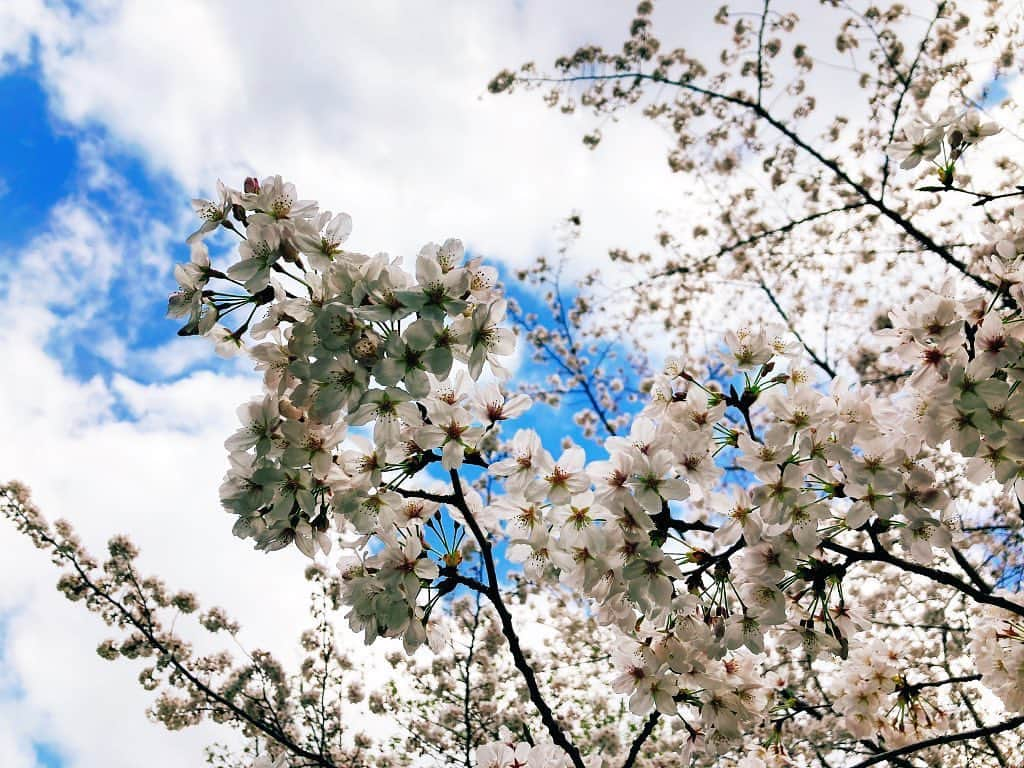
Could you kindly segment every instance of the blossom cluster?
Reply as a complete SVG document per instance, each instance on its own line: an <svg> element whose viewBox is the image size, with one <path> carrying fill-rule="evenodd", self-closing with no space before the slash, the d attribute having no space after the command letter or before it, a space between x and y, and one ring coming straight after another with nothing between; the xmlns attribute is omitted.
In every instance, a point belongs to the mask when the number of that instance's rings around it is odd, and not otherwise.
<svg viewBox="0 0 1024 768"><path fill-rule="evenodd" d="M204 223L191 237L192 261L175 270L180 286L168 303L171 316L188 317L183 334L201 333L213 338L222 351L245 349L263 372L267 395L238 409L242 426L227 442L231 467L220 492L225 508L237 516L234 532L268 551L293 543L309 556L330 550L329 526L365 537L376 533L386 546L375 555L359 560L349 575L354 627L366 630L367 636L407 634L408 642L422 642L423 623L415 605L420 586L438 576L438 564L425 556L419 528L430 522L438 506L433 502L399 496L392 488L437 458L445 469L456 469L497 421L520 412L526 404L521 397L507 402L493 383L470 398L466 380L479 378L486 368L504 375L500 359L514 351L513 334L501 325L507 306L495 289L497 270L467 259L458 240L426 244L417 256L413 275L385 254L369 256L341 248L351 230L350 216L322 211L313 201L299 200L293 185L271 176L261 182L248 178L242 191L219 187L218 201L194 200L194 207ZM203 238L221 226L240 235L236 261L223 271L212 268ZM231 313L248 306L249 316L233 331L221 323ZM207 288L214 277L232 284L227 292ZM347 433L372 422L370 435Z"/></svg>
<svg viewBox="0 0 1024 768"><path fill-rule="evenodd" d="M494 743L484 744L477 748L475 756L477 768L570 768L571 764L563 751L549 741L533 744L514 740L516 739L503 727L500 740Z"/></svg>
<svg viewBox="0 0 1024 768"><path fill-rule="evenodd" d="M972 108L959 113L954 107L948 107L935 118L920 113L904 130L904 139L889 145L888 152L893 159L900 161L900 168L913 169L923 160L933 162L941 182L948 186L953 184L956 164L968 148L999 132L999 127L993 122L984 121L980 113Z"/></svg>
<svg viewBox="0 0 1024 768"><path fill-rule="evenodd" d="M265 375L266 396L239 409L243 427L227 441L231 466L221 492L223 505L236 516L235 533L268 551L294 543L309 556L328 551L332 524L352 551L342 562L350 625L371 641L380 635L403 638L408 650L444 635L433 609L460 584L499 600L495 573L483 585L462 568L474 553L491 559L490 543L503 538L529 579L557 582L592 601L595 619L615 630L615 690L628 696L632 713L681 717L690 733L689 748L720 754L770 713L783 683L761 668L767 647L849 660L850 694L837 704L852 734L878 725L868 711L894 690L884 659L852 644L863 623L843 584L856 561L849 546L869 540L879 553L897 549L923 565L954 546L955 510L934 457L950 449L965 461L969 479L1024 490L1024 327L1012 298L1019 293L1024 269L1015 236L1005 235L990 248L1009 303L987 296L957 296L951 283L890 314L892 327L881 334L907 371L894 396L836 381L828 388L813 385L799 362L800 346L770 329L743 328L724 337L726 371L702 380L671 359L627 434L609 437L597 462L572 443L555 458L534 430L521 430L499 448L496 425L523 413L530 400L479 380L486 366L500 378L514 345L494 270L470 258L455 239L421 249L412 274L386 255L367 256L342 249L352 223L297 198L293 186L274 176L238 191L221 188L219 201L196 201L204 224L193 237L193 262L180 268L171 313L188 317L184 332L206 333L222 347L245 348ZM201 238L219 226L239 233L238 260L223 272L212 267ZM488 745L479 757L481 764L534 763L536 747ZM471 467L496 482L486 500L474 491L463 472ZM220 324L226 315L251 304L250 316L232 332ZM1017 686L1024 681L1021 664L994 663ZM213 277L235 285L230 295L206 288ZM1021 704L996 684L1008 707ZM728 482L727 469L747 479Z"/></svg>
<svg viewBox="0 0 1024 768"><path fill-rule="evenodd" d="M1009 710L1019 712L1024 711L1024 634L1024 624L1021 617L987 605L980 620L975 622L971 643L971 650L975 658L984 685L995 693Z"/></svg>

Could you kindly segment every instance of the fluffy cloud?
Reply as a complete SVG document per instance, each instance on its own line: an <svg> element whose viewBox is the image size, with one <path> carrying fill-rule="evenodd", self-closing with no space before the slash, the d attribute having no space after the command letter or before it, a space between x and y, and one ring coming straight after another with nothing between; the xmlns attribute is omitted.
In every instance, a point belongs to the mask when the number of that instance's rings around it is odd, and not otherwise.
<svg viewBox="0 0 1024 768"><path fill-rule="evenodd" d="M500 69L534 57L545 62L585 41L618 42L632 13L629 6L575 2L552 6L535 2L485 6L465 1L440 5L341 3L300 11L281 5L255 13L245 3L109 3L77 13L74 22L61 26L53 10L42 13L39 59L55 112L74 125L100 125L111 141L140 154L150 167L194 191L210 190L218 175L237 184L245 173L282 173L298 182L301 193L352 213L356 222L355 247L411 254L425 241L454 234L488 254L521 266L551 247L552 226L576 207L589 224L582 247L592 260L612 245L651 243L656 208L681 194L664 161L664 136L653 126L635 118L603 127L619 141L618 151L587 151L579 136L593 125L589 115L571 119L545 108L538 98L488 96L486 81Z"/></svg>
<svg viewBox="0 0 1024 768"><path fill-rule="evenodd" d="M18 477L34 487L38 502L49 515L71 518L95 552L112 532L128 531L144 550L143 567L166 576L172 584L200 589L211 601L229 604L248 615L255 634L281 642L277 621L259 620L265 613L263 602L283 593L295 596L299 574L281 562L257 562L242 548L232 545L213 496L223 460L218 441L226 426L217 413L230 415L233 405L252 383L221 376L216 382L190 377L150 395L120 380L115 390L97 379L82 383L64 375L58 364L20 336L17 326L0 335L0 349L32 375L2 377L0 396L8 407L0 458L5 477ZM52 586L57 574L44 558L4 525L0 532L0 612L6 616L6 662L16 674L21 694L15 719L3 718L0 739L46 739L68 752L70 765L136 765L141 751L151 754L156 765L180 765L184 756L198 757L198 735L176 739L145 722L142 714L147 697L135 686L131 669L116 669L93 654L94 645L108 634L96 619L64 601ZM118 420L112 412L122 393L138 422ZM302 611L286 602L280 609L284 624L299 620ZM293 588L271 586L275 579Z"/></svg>

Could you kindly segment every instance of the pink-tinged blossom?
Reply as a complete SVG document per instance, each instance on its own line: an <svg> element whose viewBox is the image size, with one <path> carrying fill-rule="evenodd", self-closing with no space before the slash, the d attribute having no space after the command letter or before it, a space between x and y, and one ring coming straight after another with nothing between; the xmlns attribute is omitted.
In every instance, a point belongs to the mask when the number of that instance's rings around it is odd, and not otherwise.
<svg viewBox="0 0 1024 768"><path fill-rule="evenodd" d="M508 493L523 493L539 472L553 465L553 460L550 455L542 446L540 438L534 430L518 430L508 449L511 455L492 464L490 468L490 474L503 479Z"/></svg>
<svg viewBox="0 0 1024 768"><path fill-rule="evenodd" d="M202 221L200 228L190 234L186 240L188 244L192 245L198 242L208 234L220 227L226 220L232 204L232 195L222 181L217 180L217 201L198 198L194 198L191 202L193 210Z"/></svg>
<svg viewBox="0 0 1024 768"><path fill-rule="evenodd" d="M672 475L673 457L668 451L661 451L650 455L639 455L633 463L633 472L628 484L633 490L636 497L643 509L651 515L661 512L663 502L687 499L690 493L689 485L683 480Z"/></svg>
<svg viewBox="0 0 1024 768"><path fill-rule="evenodd" d="M574 446L566 449L557 461L552 460L550 454L543 453L538 459L539 477L528 485L524 494L531 499L540 499L547 498L552 504L567 504L574 495L587 490L590 486L590 480L584 470L585 454L582 448Z"/></svg>

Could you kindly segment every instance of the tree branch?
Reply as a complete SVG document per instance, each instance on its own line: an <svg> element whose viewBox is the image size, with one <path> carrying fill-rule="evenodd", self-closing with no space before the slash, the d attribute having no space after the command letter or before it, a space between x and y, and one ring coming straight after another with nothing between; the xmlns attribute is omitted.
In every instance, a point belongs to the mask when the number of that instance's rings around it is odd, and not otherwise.
<svg viewBox="0 0 1024 768"><path fill-rule="evenodd" d="M700 265L706 264L713 260L739 249L756 243L763 239L777 235L788 233L803 224L812 222L838 213L860 209L868 205L867 201L859 201L849 204L813 213L798 219L794 219L776 228L762 231L719 248L715 253L708 256L701 260ZM674 267L652 275L644 280L634 284L631 289L635 289L652 279L684 273L683 268Z"/></svg>
<svg viewBox="0 0 1024 768"><path fill-rule="evenodd" d="M925 577L950 587L971 597L977 602L997 606L1018 616L1024 616L1024 606L1012 602L996 595L989 594L965 582L946 572L899 558L882 549L871 552L865 552L847 547L830 540L821 542L821 548L846 556L849 562L867 561L882 562Z"/></svg>
<svg viewBox="0 0 1024 768"><path fill-rule="evenodd" d="M965 573L976 586L984 592L991 593L993 590L992 586L988 584L978 571L957 548L951 548L953 558Z"/></svg>
<svg viewBox="0 0 1024 768"><path fill-rule="evenodd" d="M57 560L65 562L74 570L81 582L95 598L111 607L124 623L131 626L144 637L149 646L161 654L175 670L206 698L227 710L236 718L248 724L294 754L321 768L335 768L335 764L326 756L308 751L292 740L283 729L253 716L205 683L180 662L174 651L154 634L151 623L142 621L139 617L95 583L69 547L53 538L40 520L34 520L27 512L22 501L7 485L0 489L6 503L8 516L16 518L20 521L19 527L24 527L38 547L49 549Z"/></svg>
<svg viewBox="0 0 1024 768"><path fill-rule="evenodd" d="M660 718L660 713L656 708L650 715L641 730L634 739L622 768L633 768L633 767L643 745L651 735Z"/></svg>
<svg viewBox="0 0 1024 768"><path fill-rule="evenodd" d="M980 728L969 731L935 737L881 753L854 765L850 768L864 768L885 761L893 762L898 758L927 748L987 737L999 733L1017 728L1024 724L1024 716L1018 716L999 724Z"/></svg>
<svg viewBox="0 0 1024 768"><path fill-rule="evenodd" d="M769 8L770 0L764 0L764 4L759 25L757 47L757 67L756 71L757 83L757 104L761 106L764 87L764 57L763 40Z"/></svg>
<svg viewBox="0 0 1024 768"><path fill-rule="evenodd" d="M432 501L441 504L450 504L456 501L454 495L447 495L437 494L416 489L408 489L396 487L392 489L404 497L411 498L417 498Z"/></svg>
<svg viewBox="0 0 1024 768"><path fill-rule="evenodd" d="M514 627L511 615L502 597L490 542L471 512L463 494L459 475L456 470L451 470L450 474L454 491L455 505L460 511L479 546L487 577L487 583L484 593L495 608L501 622L503 634L508 642L514 663L525 681L531 701L538 711L554 743L565 751L576 768L585 768L581 753L568 739L542 695L534 672L527 661Z"/></svg>
<svg viewBox="0 0 1024 768"><path fill-rule="evenodd" d="M829 364L827 360L823 359L808 345L794 325L788 315L779 303L775 295L767 285L762 277L759 282L760 287L768 297L769 301L786 324L789 330L803 347L815 364L832 379L836 377L836 370Z"/></svg>
<svg viewBox="0 0 1024 768"><path fill-rule="evenodd" d="M710 100L724 102L751 112L789 140L795 146L832 172L834 176L858 194L862 200L890 220L927 250L932 252L976 284L991 292L997 292L997 286L988 280L971 272L963 261L952 254L948 248L940 244L910 221L873 194L861 183L852 178L836 161L826 157L798 134L757 102L741 96L725 94L682 80L674 80L657 73L627 72L609 74L579 75L564 77L539 77L521 78L523 82L546 82L565 83L583 81L622 80L631 79L638 83L645 80L673 86L705 97Z"/></svg>

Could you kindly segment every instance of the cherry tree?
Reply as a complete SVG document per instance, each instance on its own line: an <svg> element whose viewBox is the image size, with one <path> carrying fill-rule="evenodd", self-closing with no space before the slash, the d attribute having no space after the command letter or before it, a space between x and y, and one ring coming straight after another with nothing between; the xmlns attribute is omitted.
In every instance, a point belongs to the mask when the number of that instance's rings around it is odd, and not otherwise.
<svg viewBox="0 0 1024 768"><path fill-rule="evenodd" d="M477 764L602 765L620 755L586 740L558 710L571 696L550 696L526 651L500 569L520 561L525 584L557 586L588 607L582 614L602 628L610 686L642 722L624 756L627 766L651 751L661 722L687 733L671 752L673 760L737 759L746 765L795 759L868 765L959 742L984 739L995 761L1014 759L1020 743L997 738L1024 723L1016 711L1023 603L992 582L996 569L974 563L962 549L964 518L988 512L956 505L950 493L959 482L1015 498L1023 459L1016 383L1024 347L1017 331L1021 288L1015 213L988 245L987 269L1002 276L997 290L958 295L952 281L893 310L885 344L912 370L890 393L811 378L796 340L752 326L725 334L715 375L670 358L626 436L609 436L597 461L570 441L553 454L531 428L502 439L502 429L531 406L527 395L506 393L499 384L516 339L504 325L507 306L492 269L467 256L457 239L424 245L411 272L385 254L368 256L343 249L351 221L299 198L292 184L272 176L194 203L206 223L192 236L193 260L179 268L170 313L184 318L183 334L206 334L224 354L246 351L263 372L266 395L239 408L240 429L226 440L231 465L220 494L238 535L266 552L294 546L309 558L325 558L341 542L339 595L350 628L372 643L382 637L400 638L408 654L425 645L442 649L450 629L444 610L448 596L468 592L489 604L541 733L511 714L497 741L476 748ZM972 113L950 113L928 126L934 144L964 151L995 132ZM239 235L238 260L223 270L211 265L203 239L213 221ZM828 737L806 739L805 719L822 721ZM465 694L463 743L470 758L470 694ZM891 650L916 632L921 636L900 655ZM993 709L1002 716L995 724L981 718ZM724 462L744 473L730 480ZM936 602L948 615L935 622Z"/></svg>
<svg viewBox="0 0 1024 768"><path fill-rule="evenodd" d="M342 249L350 219L299 199L292 184L270 177L195 204L203 220L169 306L186 335L206 334L224 354L247 352L264 375L265 397L239 407L240 429L226 439L230 468L220 494L238 536L269 552L292 546L321 561L341 544L338 580L324 580L323 599L345 606L348 625L367 639L399 638L410 654L425 644L442 653L451 630L447 601L465 592L488 604L492 638L500 631L517 677L494 686L523 690L532 708L498 726L498 740L474 748L469 715L462 744L479 764L604 764L614 759L731 760L747 766L793 759L864 766L981 738L996 763L1016 760L1023 604L997 585L1014 553L999 553L995 536L977 564L961 549L964 525L990 511L957 506L951 495L960 484L988 490L1004 519L1021 483L1019 298L1018 211L992 232L987 267L1002 276L998 291L956 296L951 282L892 311L886 343L912 370L891 394L840 382L815 386L797 341L752 327L725 334L722 362L713 375L670 359L626 436L609 436L597 461L571 443L554 456L531 429L501 434L531 403L483 375L503 377L516 339L503 324L506 305L492 270L451 241L423 246L412 274L384 254L367 256ZM269 754L325 766L359 760L368 743L344 738L338 712L343 662L327 640L309 641L310 661L293 684L273 660L257 655L239 670L223 655L198 657L158 620L160 610L196 613L195 598L136 575L130 543L116 539L100 569L63 524L52 532L15 488L4 509L36 543L72 569L61 587L129 635L100 649L105 656L156 656L143 684L165 688L153 714L174 728L210 713L270 742ZM637 723L624 723L592 689L601 673L584 676L582 697L539 675L512 610L505 562L523 562L520 588L561 590L586 607L568 634L603 650L590 652ZM223 270L212 265L202 239L212 222L239 235L238 260ZM933 124L937 143L956 146L976 117L970 113ZM231 629L231 621L217 611L198 615L206 630ZM312 675L321 693L319 715L305 687ZM318 631L330 635L324 609L317 608ZM726 465L746 473L731 480Z"/></svg>
<svg viewBox="0 0 1024 768"><path fill-rule="evenodd" d="M495 270L453 238L425 244L413 260L347 250L353 220L300 197L293 183L271 175L193 202L200 220L168 306L185 336L205 336L223 355L246 355L263 375L264 395L239 407L240 428L226 439L228 471L219 496L238 537L275 556L312 559L314 627L301 638L307 661L291 676L270 655L199 654L166 623L174 613L194 615L209 633L235 632L223 611L199 611L195 597L138 575L130 542L116 538L102 565L85 553L66 524L49 527L17 486L4 490L3 512L68 572L60 587L125 635L101 647L102 655L152 658L142 684L160 692L152 714L173 729L209 718L236 726L261 765L400 765L420 761L471 766L722 766L1019 765L1024 759L1024 600L1019 596L1024 482L1024 333L1024 211L1011 164L996 160L991 189L972 188L967 163L982 162L1000 128L967 102L976 65L958 57L963 39L988 52L999 73L1016 64L1000 4L984 4L977 20L941 2L925 20L897 5L887 10L828 3L841 53L873 40L867 60L879 74L861 78L873 113L863 127L837 117L818 125L807 87L817 56L796 39L797 19L765 3L753 14L715 16L733 31L717 73L679 49L664 54L651 29L651 6L643 2L621 54L585 46L542 76L532 66L498 75L491 90L548 86L552 105L582 105L605 117L633 107L670 126L677 143L669 159L681 172L720 178L722 214L693 233L711 252L682 252L679 238L665 233L671 263L618 252L619 261L652 266L645 301L601 311L597 277L570 296L553 261L522 277L547 285L551 319L511 307ZM664 364L628 359L609 375L606 338L645 308L673 335ZM358 661L336 650L334 612L370 646L389 646L392 677L377 691L359 685ZM756 189L734 181L756 156L776 193L816 207L782 221L770 220ZM839 306L849 309L836 356L800 325ZM523 341L552 366L552 378L516 388L511 360ZM521 421L538 399L554 406L565 435L553 446ZM349 732L345 710L361 707L395 727L384 740ZM221 264L206 245L213 233L238 239ZM782 83L775 61L786 49L803 75ZM862 304L866 275L895 277ZM973 238L963 211L983 211L985 229ZM563 406L569 395L586 400L582 417ZM938 174L922 188L916 173L930 163ZM705 339L715 318L715 338L698 348L693 318ZM820 129L830 142L821 149L806 136ZM226 765L240 757L226 749L211 754ZM573 422L590 443L572 442ZM836 246L852 251L828 266ZM570 216L567 243L582 222Z"/></svg>

